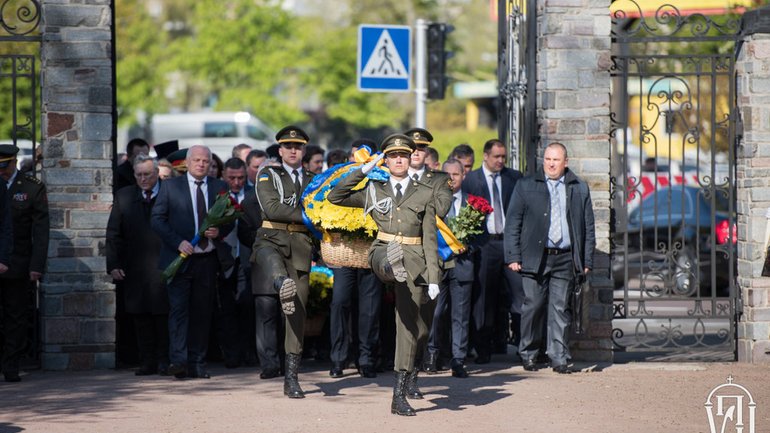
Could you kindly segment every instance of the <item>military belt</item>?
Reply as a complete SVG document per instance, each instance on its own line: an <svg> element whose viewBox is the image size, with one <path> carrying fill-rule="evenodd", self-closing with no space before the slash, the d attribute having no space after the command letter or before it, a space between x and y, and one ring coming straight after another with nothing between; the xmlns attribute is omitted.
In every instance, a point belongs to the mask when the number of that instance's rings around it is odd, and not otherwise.
<svg viewBox="0 0 770 433"><path fill-rule="evenodd" d="M388 242L395 241L401 244L406 245L421 245L422 241L421 237L412 237L385 233L380 231L377 235L377 239Z"/></svg>
<svg viewBox="0 0 770 433"><path fill-rule="evenodd" d="M282 230L290 232L308 232L307 227L301 224L291 224L283 223L268 221L263 221L261 227L279 230Z"/></svg>

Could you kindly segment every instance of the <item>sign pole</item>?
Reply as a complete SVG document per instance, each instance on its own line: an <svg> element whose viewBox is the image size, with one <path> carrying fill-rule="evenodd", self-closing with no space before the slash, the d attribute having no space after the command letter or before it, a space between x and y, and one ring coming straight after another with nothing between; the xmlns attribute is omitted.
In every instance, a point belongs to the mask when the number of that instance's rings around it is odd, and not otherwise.
<svg viewBox="0 0 770 433"><path fill-rule="evenodd" d="M414 64L415 70L415 115L415 127L426 128L426 113L427 91L426 68L426 56L427 46L426 42L427 22L423 19L417 19L415 23L415 60Z"/></svg>

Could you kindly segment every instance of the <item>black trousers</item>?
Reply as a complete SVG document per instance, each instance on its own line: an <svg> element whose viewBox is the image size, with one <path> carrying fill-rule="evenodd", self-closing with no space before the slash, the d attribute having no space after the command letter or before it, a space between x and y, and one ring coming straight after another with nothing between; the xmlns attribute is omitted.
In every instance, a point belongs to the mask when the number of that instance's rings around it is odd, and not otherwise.
<svg viewBox="0 0 770 433"><path fill-rule="evenodd" d="M330 340L331 346L330 357L333 362L344 363L348 358L351 339L355 338L357 343L358 351L356 355L358 365L374 365L376 361L374 357L379 338L379 325L382 295L382 285L372 270L346 267L334 269L334 281L330 315ZM357 308L353 308L353 300L357 298ZM357 320L353 320L353 311L357 311ZM352 329L357 329L357 336L353 336Z"/></svg>
<svg viewBox="0 0 770 433"><path fill-rule="evenodd" d="M225 362L238 364L242 361L253 359L255 351L255 307L251 287L251 279L249 269L240 265L240 261L236 260L232 275L228 278L219 278L214 313L214 328Z"/></svg>
<svg viewBox="0 0 770 433"><path fill-rule="evenodd" d="M0 317L2 317L2 330L3 334L2 359L1 364L3 372L12 373L19 373L19 363L27 347L27 334L30 323L30 312L32 305L33 284L26 278L0 278Z"/></svg>
<svg viewBox="0 0 770 433"><path fill-rule="evenodd" d="M169 348L169 338L168 315L164 314L134 314L133 317L141 366L148 368L155 368L164 369L168 366L169 360L168 352Z"/></svg>
<svg viewBox="0 0 770 433"><path fill-rule="evenodd" d="M281 368L284 356L285 323L281 309L280 301L277 295L255 295L254 299L256 322L256 344L257 354L261 366L263 370L269 368Z"/></svg>
<svg viewBox="0 0 770 433"><path fill-rule="evenodd" d="M177 274L168 286L168 292L170 309L169 314L169 357L171 363L192 366L202 366L207 353L216 286L218 263L216 254L212 253L194 254L189 257L186 264Z"/></svg>

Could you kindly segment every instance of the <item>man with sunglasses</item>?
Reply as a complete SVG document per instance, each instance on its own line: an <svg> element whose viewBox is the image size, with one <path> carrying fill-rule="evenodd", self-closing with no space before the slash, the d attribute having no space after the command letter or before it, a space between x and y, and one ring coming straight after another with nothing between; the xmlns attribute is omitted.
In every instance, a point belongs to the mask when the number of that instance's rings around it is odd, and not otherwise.
<svg viewBox="0 0 770 433"><path fill-rule="evenodd" d="M302 352L313 243L309 231L303 223L301 196L314 174L302 168L302 159L309 137L301 128L291 125L283 128L276 135L282 165L265 168L256 177L256 192L261 210L262 224L256 233L251 260L255 264L252 271L252 289L257 298L277 298L285 317L285 332L284 347L286 355L284 385L284 394L290 398L305 398L298 381L298 370Z"/></svg>

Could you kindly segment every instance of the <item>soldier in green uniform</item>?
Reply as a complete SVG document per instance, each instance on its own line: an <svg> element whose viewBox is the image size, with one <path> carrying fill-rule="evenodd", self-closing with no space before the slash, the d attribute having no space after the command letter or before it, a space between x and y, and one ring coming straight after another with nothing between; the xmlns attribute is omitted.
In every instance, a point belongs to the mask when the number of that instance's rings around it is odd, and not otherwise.
<svg viewBox="0 0 770 433"><path fill-rule="evenodd" d="M313 177L313 173L302 169L302 159L305 146L310 138L302 129L295 126L287 126L276 134L282 165L263 169L256 178L256 192L261 210L262 224L255 237L251 261L255 264L252 271L252 289L255 294L274 293L278 295L285 318L286 328L284 345L286 356L284 386L284 394L291 398L304 398L304 393L299 384L297 375L303 347L304 326L306 317L306 306L309 290L309 275L311 264L313 242L308 230L303 223L301 197L303 191Z"/></svg>
<svg viewBox="0 0 770 433"><path fill-rule="evenodd" d="M2 368L5 380L9 382L20 382L19 369L19 362L27 345L27 333L30 320L28 314L32 305L32 294L44 271L48 252L49 234L49 214L46 189L45 185L37 178L19 173L16 168L18 148L14 145L0 145L0 181L6 183L10 206L13 229L13 246L7 272L0 274L0 301L3 312L4 345L2 352Z"/></svg>
<svg viewBox="0 0 770 433"><path fill-rule="evenodd" d="M327 199L337 205L364 208L364 212L369 212L379 228L378 234L369 251L369 262L372 269L382 282L393 284L396 300L396 351L395 360L396 380L391 408L392 413L411 417L416 414L406 399L407 379L414 370L418 337L428 332L418 313L426 291L438 293L439 271L435 217L436 211L432 185L421 181L416 181L408 177L409 158L415 147L411 138L400 134L393 134L382 142L383 155L390 171L390 178L386 181L370 180L366 188L356 191L352 189L373 169L376 159L351 173L329 192Z"/></svg>
<svg viewBox="0 0 770 433"><path fill-rule="evenodd" d="M412 154L410 160L409 174L410 178L429 184L433 187L433 194L437 215L443 219L452 205L453 195L450 184L451 180L448 174L442 171L434 170L426 166L427 149L433 141L433 135L425 129L416 127L403 132L415 142L415 150ZM416 367L408 378L407 397L414 399L422 399L423 395L417 384L418 371L422 368L428 373L435 373L437 368L435 355L427 352L429 333L419 335L415 362ZM424 324L424 329L430 330L435 312L437 292L423 298L420 310L420 318ZM452 259L445 262L441 259L439 263L442 271L455 267Z"/></svg>

